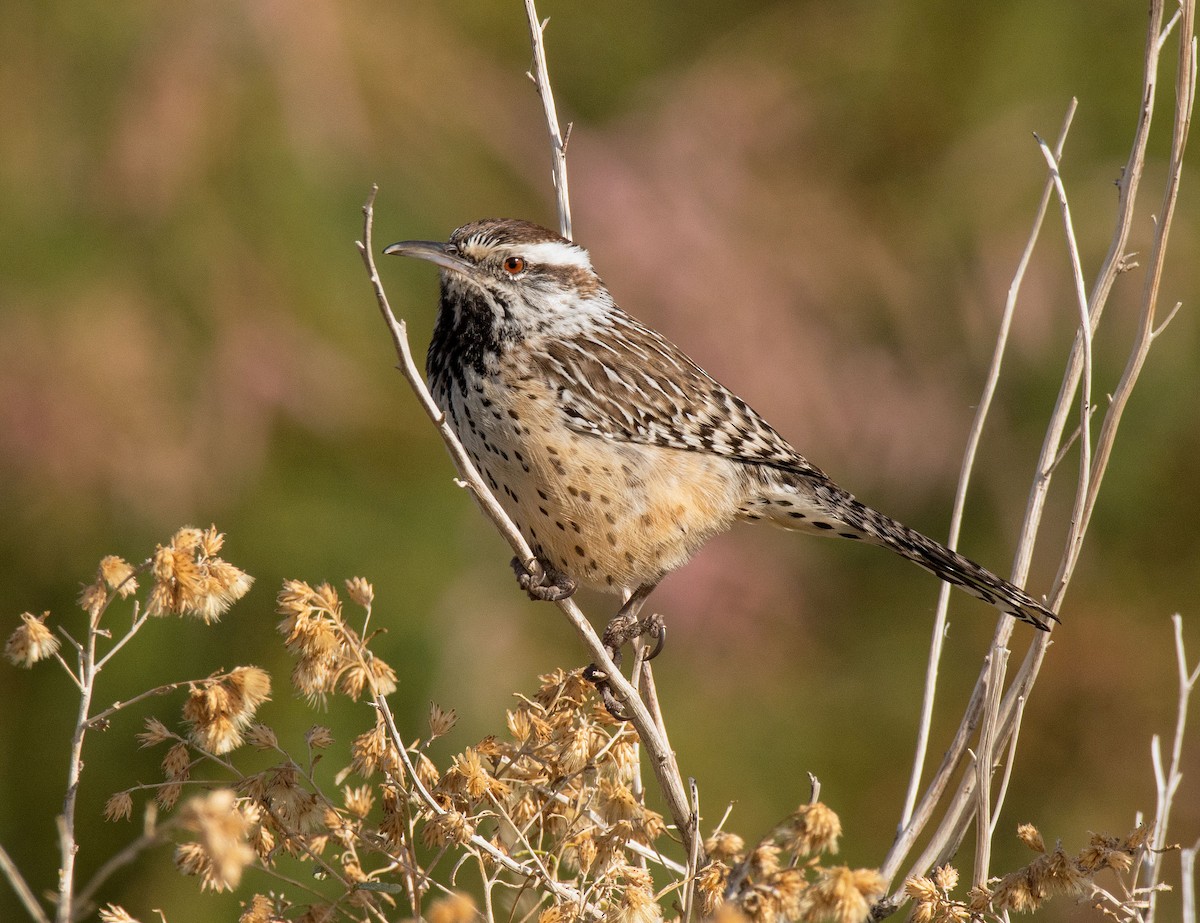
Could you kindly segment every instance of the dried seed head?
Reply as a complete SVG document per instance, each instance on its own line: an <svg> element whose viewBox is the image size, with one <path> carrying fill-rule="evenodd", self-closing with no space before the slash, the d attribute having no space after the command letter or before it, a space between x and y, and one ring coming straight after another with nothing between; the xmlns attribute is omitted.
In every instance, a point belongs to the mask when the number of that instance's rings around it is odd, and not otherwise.
<svg viewBox="0 0 1200 923"><path fill-rule="evenodd" d="M1078 866L1085 872L1092 873L1105 869L1112 869L1119 872L1128 871L1132 865L1132 852L1125 849L1121 840L1110 835L1092 834L1088 845L1077 857Z"/></svg>
<svg viewBox="0 0 1200 923"><path fill-rule="evenodd" d="M838 839L842 832L840 819L829 807L819 801L803 805L791 816L785 828L782 840L785 848L801 856L805 856L824 852L836 853L838 849Z"/></svg>
<svg viewBox="0 0 1200 923"><path fill-rule="evenodd" d="M364 578L356 576L345 580L345 586L349 597L355 604L365 608L370 608L373 603L374 593L373 586Z"/></svg>
<svg viewBox="0 0 1200 923"><path fill-rule="evenodd" d="M111 903L98 911L98 917L101 923L141 923L137 919L130 914L122 907Z"/></svg>
<svg viewBox="0 0 1200 923"><path fill-rule="evenodd" d="M151 559L151 572L154 582L146 609L151 615L162 616L173 614L194 616L208 623L215 621L235 602L248 592L254 580L243 571L214 555L223 543L223 537L214 526L204 531L188 527L178 531L166 546L159 545Z"/></svg>
<svg viewBox="0 0 1200 923"><path fill-rule="evenodd" d="M934 880L939 888L944 892L952 892L957 886L959 878L959 872L952 866L946 864L936 869L934 873Z"/></svg>
<svg viewBox="0 0 1200 923"><path fill-rule="evenodd" d="M117 556L107 556L101 560L99 567L100 576L111 590L116 591L122 598L126 598L136 592L138 585L134 577L135 569L123 559Z"/></svg>
<svg viewBox="0 0 1200 923"><path fill-rule="evenodd" d="M258 722L251 722L245 734L246 741L258 749L275 749L278 745L277 736L271 727Z"/></svg>
<svg viewBox="0 0 1200 923"><path fill-rule="evenodd" d="M275 923L280 919L274 900L264 894L255 894L250 901L243 905L243 910L238 919L238 923Z"/></svg>
<svg viewBox="0 0 1200 923"><path fill-rule="evenodd" d="M749 863L754 875L758 877L766 877L779 870L780 864L779 860L780 848L772 843L761 843L750 854Z"/></svg>
<svg viewBox="0 0 1200 923"><path fill-rule="evenodd" d="M442 779L442 787L452 790L461 789L471 801L479 802L490 794L496 797L503 797L509 793L509 785L491 776L484 766L477 751L473 748L468 748L461 754L454 757L451 768Z"/></svg>
<svg viewBox="0 0 1200 923"><path fill-rule="evenodd" d="M156 718L150 717L145 720L146 731L136 735L141 742L141 747L146 748L175 737L164 724Z"/></svg>
<svg viewBox="0 0 1200 923"><path fill-rule="evenodd" d="M711 923L751 923L751 918L740 908L730 903L726 902L717 907L715 912L712 917Z"/></svg>
<svg viewBox="0 0 1200 923"><path fill-rule="evenodd" d="M459 893L453 893L433 901L425 912L424 916L427 923L474 923L481 918L472 898Z"/></svg>
<svg viewBox="0 0 1200 923"><path fill-rule="evenodd" d="M107 801L104 808L104 818L108 821L127 820L131 817L133 805L132 798L129 792L119 792L112 795Z"/></svg>
<svg viewBox="0 0 1200 923"><path fill-rule="evenodd" d="M227 674L211 677L192 686L183 710L183 718L190 727L190 738L195 745L214 754L223 754L241 745L244 731L250 724L258 707L270 698L270 675L256 667L239 667Z"/></svg>
<svg viewBox="0 0 1200 923"><path fill-rule="evenodd" d="M5 657L15 665L29 668L35 663L56 654L61 644L45 623L50 613L46 611L39 617L27 612L21 614L22 623L7 639L5 650Z"/></svg>
<svg viewBox="0 0 1200 923"><path fill-rule="evenodd" d="M246 819L238 808L236 795L231 789L220 789L189 799L181 811L181 821L184 828L197 836L196 842L182 844L177 852L177 864L187 874L198 874L202 876L202 887L218 891L231 890L239 884L244 869L254 861L255 853L247 841L248 826Z"/></svg>
<svg viewBox="0 0 1200 923"><path fill-rule="evenodd" d="M1040 853L1045 853L1045 845L1041 835L1034 825L1025 823L1018 826L1017 831L1018 839L1029 848L1034 851Z"/></svg>
<svg viewBox="0 0 1200 923"><path fill-rule="evenodd" d="M1011 911L1021 913L1029 912L1037 909L1045 898L1045 892L1036 888L1028 867L1005 875L996 886L992 896L992 907L998 911Z"/></svg>
<svg viewBox="0 0 1200 923"><path fill-rule="evenodd" d="M597 809L606 823L613 824L623 821L632 821L640 815L642 807L631 789L623 784L606 779L601 779L598 786Z"/></svg>
<svg viewBox="0 0 1200 923"><path fill-rule="evenodd" d="M1149 840L1153 825L1141 824L1127 835L1121 847L1130 852L1135 852L1145 846Z"/></svg>
<svg viewBox="0 0 1200 923"><path fill-rule="evenodd" d="M564 776L570 776L582 770L587 764L591 754L590 739L590 729L586 727L580 727L567 735L559 751L558 764L558 773Z"/></svg>
<svg viewBox="0 0 1200 923"><path fill-rule="evenodd" d="M422 839L426 846L437 847L452 845L462 846L469 842L474 830L467 818L457 811L450 811L431 818L426 822L422 831Z"/></svg>
<svg viewBox="0 0 1200 923"><path fill-rule="evenodd" d="M182 783L170 782L158 786L155 793L155 802L159 807L165 811L171 810L178 800L182 792Z"/></svg>
<svg viewBox="0 0 1200 923"><path fill-rule="evenodd" d="M89 615L93 621L98 617L108 600L108 594L103 576L98 576L93 583L82 586L78 599L78 603L81 609Z"/></svg>
<svg viewBox="0 0 1200 923"><path fill-rule="evenodd" d="M804 892L803 899L807 918L813 920L827 920L833 923L862 923L868 918L871 905L886 890L886 884L876 869L851 869L847 867L836 867L824 870L820 878Z"/></svg>
<svg viewBox="0 0 1200 923"><path fill-rule="evenodd" d="M522 744L529 739L532 729L532 723L528 712L524 707L514 711L510 709L506 714L506 721L510 734L517 743Z"/></svg>
<svg viewBox="0 0 1200 923"><path fill-rule="evenodd" d="M367 778L379 770L384 752L387 746L387 741L383 725L377 721L375 728L362 734L355 738L351 745L351 768L362 778Z"/></svg>
<svg viewBox="0 0 1200 923"><path fill-rule="evenodd" d="M907 879L904 884L904 891L906 895L921 903L927 903L937 902L940 898L939 887L931 878L923 876L914 876Z"/></svg>
<svg viewBox="0 0 1200 923"><path fill-rule="evenodd" d="M714 859L696 875L696 890L701 899L701 908L705 916L710 915L725 903L724 895L729 873L729 868L722 860Z"/></svg>
<svg viewBox="0 0 1200 923"><path fill-rule="evenodd" d="M626 885L621 894L620 902L613 918L616 923L657 923L662 920L662 909L655 898L652 878L647 870L626 865L620 872L621 877L625 879Z"/></svg>
<svg viewBox="0 0 1200 923"><path fill-rule="evenodd" d="M325 749L331 746L334 742L332 731L326 726L315 725L306 732L305 739L308 746L317 749Z"/></svg>
<svg viewBox="0 0 1200 923"><path fill-rule="evenodd" d="M374 796L373 791L369 785L363 785L355 788L348 786L343 787L343 799L346 809L353 815L359 818L365 818L370 812L374 803Z"/></svg>
<svg viewBox="0 0 1200 923"><path fill-rule="evenodd" d="M982 914L992 909L993 904L994 894L992 890L986 886L977 886L970 889L968 893L967 905L970 912L976 915Z"/></svg>
<svg viewBox="0 0 1200 923"><path fill-rule="evenodd" d="M1078 897L1087 889L1088 879L1079 869L1073 860L1064 853L1063 848L1059 844L1054 851L1036 862L1044 865L1044 878L1048 890L1054 893L1062 893Z"/></svg>
<svg viewBox="0 0 1200 923"><path fill-rule="evenodd" d="M431 739L435 739L443 736L451 730L457 721L457 715L454 709L446 710L434 702L430 702L430 706L428 719L430 730Z"/></svg>
<svg viewBox="0 0 1200 923"><path fill-rule="evenodd" d="M706 853L715 860L725 863L735 863L741 861L744 854L745 845L742 837L734 833L726 832L718 832L706 840L704 845Z"/></svg>
<svg viewBox="0 0 1200 923"><path fill-rule="evenodd" d="M191 761L189 748L186 743L180 742L172 746L167 752L161 764L164 775L167 780L173 782L183 782L188 780L190 776Z"/></svg>
<svg viewBox="0 0 1200 923"><path fill-rule="evenodd" d="M574 923L578 918L578 909L575 905L566 903L559 903L545 909L539 914L537 923Z"/></svg>

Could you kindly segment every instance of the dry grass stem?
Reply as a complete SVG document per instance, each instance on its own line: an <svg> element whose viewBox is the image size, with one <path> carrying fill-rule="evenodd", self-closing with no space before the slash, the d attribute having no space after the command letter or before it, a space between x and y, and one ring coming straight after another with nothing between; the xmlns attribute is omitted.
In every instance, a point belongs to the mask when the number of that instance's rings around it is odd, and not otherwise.
<svg viewBox="0 0 1200 923"><path fill-rule="evenodd" d="M1054 188L1054 177L1047 177L1029 234L1010 284L984 386L969 432L956 488L946 546L956 549L965 512L967 494L986 423L999 382L1011 328L1024 278L1035 249ZM927 754L936 694L937 679L947 628L951 586L943 581L940 588L929 654L917 736L915 756L899 824L901 836L912 820ZM1055 145L1055 159L1060 158L1078 103L1072 98Z"/></svg>
<svg viewBox="0 0 1200 923"><path fill-rule="evenodd" d="M1116 276L1126 268L1127 241L1132 225L1157 90L1158 56L1165 42L1162 3L1154 0L1145 49L1142 101L1131 153L1119 185L1118 216L1112 242L1087 301L1087 321L1076 336L1041 453L1014 564L1014 579L1022 583L1028 572L1052 474L1060 452L1067 420L1084 376L1090 336L1098 324ZM985 664L949 750L882 866L884 875L891 881L933 814L981 721L988 668ZM1050 608L1056 609L1064 596L1088 522L1088 513L1101 484L1120 410L1111 404L1102 423L1095 453L1082 471L1077 497L1077 513L1065 544L1059 571L1049 598ZM1173 208L1194 95L1193 2L1186 0L1174 24L1179 37L1180 55L1176 73L1175 127L1165 201ZM938 857L951 854L977 812L970 806L976 778L969 773L964 776L945 811L942 820L909 877L921 876ZM1006 746L1011 739L1049 644L1048 634L1036 637L997 707L997 746ZM1128 369L1139 368L1154 332L1152 309L1145 307L1123 384L1127 392L1136 377ZM1169 228L1170 208L1164 208L1156 224L1156 252L1162 253ZM1012 626L1004 619L993 640L993 651L1007 646ZM1080 428L1083 439L1087 438L1090 406L1083 410ZM1147 282L1147 293L1157 294L1156 283ZM903 894L895 890L889 901L900 902Z"/></svg>
<svg viewBox="0 0 1200 923"><path fill-rule="evenodd" d="M542 21L538 17L533 0L525 0L525 8L534 59L533 68L528 75L535 85L542 102L551 146L552 168L552 184L555 191L560 233L567 239L573 239L566 161L567 139L561 131L549 77L545 46L545 30L549 20ZM572 127L568 124L567 133L568 138Z"/></svg>

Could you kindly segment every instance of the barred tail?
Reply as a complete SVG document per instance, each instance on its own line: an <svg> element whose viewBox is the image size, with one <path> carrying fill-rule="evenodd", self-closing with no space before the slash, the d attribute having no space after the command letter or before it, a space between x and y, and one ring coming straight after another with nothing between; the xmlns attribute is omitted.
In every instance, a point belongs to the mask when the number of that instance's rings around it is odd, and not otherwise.
<svg viewBox="0 0 1200 923"><path fill-rule="evenodd" d="M955 551L862 503L829 480L777 470L763 486L768 489L741 513L745 518L764 519L784 528L864 541L889 549L953 585L1040 630L1049 631L1051 621L1058 621L1058 616L1015 585Z"/></svg>

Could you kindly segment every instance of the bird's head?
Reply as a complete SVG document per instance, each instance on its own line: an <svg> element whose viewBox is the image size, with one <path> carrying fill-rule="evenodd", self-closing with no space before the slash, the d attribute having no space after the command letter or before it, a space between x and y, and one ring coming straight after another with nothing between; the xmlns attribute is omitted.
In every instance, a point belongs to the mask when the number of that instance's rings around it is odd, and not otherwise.
<svg viewBox="0 0 1200 923"><path fill-rule="evenodd" d="M574 315L607 310L612 301L592 266L587 250L556 233L538 225L518 219L482 219L456 229L445 243L419 240L397 242L385 248L383 252L422 259L436 264L440 269L444 306L461 312L489 308L498 323L537 326L567 321Z"/></svg>

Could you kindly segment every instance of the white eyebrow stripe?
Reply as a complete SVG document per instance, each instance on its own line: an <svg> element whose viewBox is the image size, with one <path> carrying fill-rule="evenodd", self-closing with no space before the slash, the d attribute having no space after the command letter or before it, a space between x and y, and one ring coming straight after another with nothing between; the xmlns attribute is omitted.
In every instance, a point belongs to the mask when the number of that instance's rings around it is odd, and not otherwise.
<svg viewBox="0 0 1200 923"><path fill-rule="evenodd" d="M546 241L537 243L513 245L512 252L535 264L539 263L552 266L573 266L583 269L592 269L588 252L576 246L553 241Z"/></svg>

